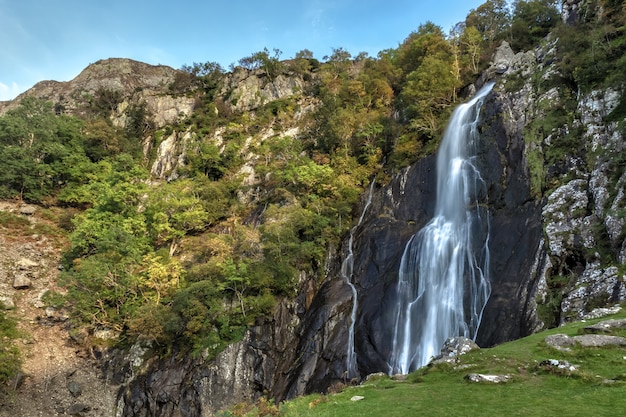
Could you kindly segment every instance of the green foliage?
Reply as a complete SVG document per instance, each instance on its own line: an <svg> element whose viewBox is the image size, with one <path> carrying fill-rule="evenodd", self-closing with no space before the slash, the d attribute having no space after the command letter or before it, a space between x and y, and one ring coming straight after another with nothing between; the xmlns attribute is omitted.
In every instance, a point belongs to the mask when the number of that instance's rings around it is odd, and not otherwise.
<svg viewBox="0 0 626 417"><path fill-rule="evenodd" d="M0 196L4 198L19 198L32 202L38 202L54 193L68 178L69 161L83 156L84 152L80 145L80 137L81 121L67 116L56 116L53 112L51 103L38 99L28 97L21 101L20 106L8 112L0 118L0 158L5 162L0 173Z"/></svg>
<svg viewBox="0 0 626 417"><path fill-rule="evenodd" d="M239 60L239 64L243 67L250 70L259 69L263 70L271 80L275 79L282 69L283 66L279 59L282 52L278 49L273 49L273 55L270 55L269 49L265 48L263 50L255 53L248 57L245 57Z"/></svg>
<svg viewBox="0 0 626 417"><path fill-rule="evenodd" d="M562 25L556 28L556 36L564 41L558 43L561 58L558 63L560 71L563 75L563 79L575 89L579 89L583 92L588 92L594 89L606 87L616 87L621 88L626 74L626 39L624 35L626 28L626 11L621 3L605 0L586 3L580 13L581 19L576 25L570 26Z"/></svg>
<svg viewBox="0 0 626 417"><path fill-rule="evenodd" d="M547 289L546 298L542 300L537 300L537 312L538 316L548 328L556 328L560 323L561 302L563 298L564 292L570 284L571 280L570 276L552 275L547 278Z"/></svg>
<svg viewBox="0 0 626 417"><path fill-rule="evenodd" d="M510 26L510 14L506 0L487 0L475 9L472 9L465 19L465 27L474 27L482 36L485 40L492 43L499 39L506 37Z"/></svg>
<svg viewBox="0 0 626 417"><path fill-rule="evenodd" d="M305 79L310 80L311 78L310 73L315 70L320 66L320 62L314 58L313 54L309 49L305 49L296 53L294 59L290 61L288 65L288 69L302 75Z"/></svg>
<svg viewBox="0 0 626 417"><path fill-rule="evenodd" d="M0 305L0 387L4 387L10 380L16 376L20 369L21 363L21 355L19 350L15 344L16 339L18 339L20 335L17 329L17 323L15 319L6 312L4 310L2 305ZM0 392L4 389L0 388Z"/></svg>
<svg viewBox="0 0 626 417"><path fill-rule="evenodd" d="M123 95L121 90L115 90L107 89L103 87L99 87L96 91L89 104L89 109L93 116L100 118L108 118L111 114L123 100Z"/></svg>
<svg viewBox="0 0 626 417"><path fill-rule="evenodd" d="M523 51L532 48L554 28L560 22L560 13L557 5L558 1L552 0L516 0L513 5L513 9L511 25L511 47L516 51Z"/></svg>
<svg viewBox="0 0 626 417"><path fill-rule="evenodd" d="M144 102L130 105L126 111L126 120L125 131L126 135L134 145L128 151L136 156L139 156L141 151L141 140L150 132L154 129L151 123L151 115L147 108L147 104Z"/></svg>
<svg viewBox="0 0 626 417"><path fill-rule="evenodd" d="M221 84L224 74L224 70L221 65L215 62L206 62L202 63L194 63L190 66L184 64L180 72L176 73L174 80L169 87L172 92L182 94L189 93L198 88L202 89L208 99L213 99L215 93Z"/></svg>

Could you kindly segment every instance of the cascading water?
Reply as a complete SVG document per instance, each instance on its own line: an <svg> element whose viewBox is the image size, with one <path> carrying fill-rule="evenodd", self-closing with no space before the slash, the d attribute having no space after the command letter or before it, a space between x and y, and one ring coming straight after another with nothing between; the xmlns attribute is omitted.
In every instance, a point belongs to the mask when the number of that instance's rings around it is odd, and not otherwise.
<svg viewBox="0 0 626 417"><path fill-rule="evenodd" d="M349 337L346 358L346 376L349 380L358 376L358 371L356 363L356 358L354 338L356 317L358 306L358 296L356 288L352 281L354 264L353 247L353 240L355 232L362 222L365 214L371 202L374 185L374 181L372 181L366 203L360 216L357 224L351 229L348 244L348 249L347 254L341 266L341 274L343 278L349 286L352 292L353 298L353 303L351 313L351 321L349 329Z"/></svg>
<svg viewBox="0 0 626 417"><path fill-rule="evenodd" d="M389 374L405 374L426 365L439 351L449 337L464 336L475 340L484 307L490 294L489 269L489 220L487 210L480 205L479 198L485 187L479 171L474 164L476 143L479 138L477 127L481 105L495 84L491 83L482 88L471 101L458 107L453 114L439 149L437 163L437 198L434 218L407 242L401 261L397 291L398 303L394 326L394 336L389 364Z"/></svg>

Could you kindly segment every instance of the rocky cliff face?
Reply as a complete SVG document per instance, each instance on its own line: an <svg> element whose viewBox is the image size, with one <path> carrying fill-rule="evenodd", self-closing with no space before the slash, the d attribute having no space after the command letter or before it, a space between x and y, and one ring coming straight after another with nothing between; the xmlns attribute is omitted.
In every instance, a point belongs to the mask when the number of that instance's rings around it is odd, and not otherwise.
<svg viewBox="0 0 626 417"><path fill-rule="evenodd" d="M527 335L545 326L541 306L554 301L553 277L568 272L570 281L558 299L558 314L562 319L580 317L596 307L625 299L623 282L617 267L602 264L599 256L582 254L598 246L597 223L606 224L611 247L622 257L621 219L616 213L624 196L619 184L617 191L609 184L610 164L607 158L598 158L586 172L580 155L572 155L566 167L578 176L553 190L546 199L537 199L532 189L532 170L527 163L534 147L550 147L550 137L537 144L525 140L528 125L541 114L534 104L559 94L554 91L540 92L526 83L516 91L506 92L507 80L519 75L551 71L549 54L552 44L548 43L544 49L515 55L506 44L501 47L487 76L499 78L498 84L482 111L481 131L483 140L478 158L487 185L492 234L490 245L492 252L492 294L485 309L477 343L488 346ZM209 364L199 360L146 361L135 376L119 379L126 386L118 393L118 409L126 415L174 415L174 409L184 415L208 415L236 400L254 399L265 393L280 400L313 391L325 391L346 382L346 349L353 295L339 271L346 253L347 240L342 250L330 261L328 278L309 303L304 302L304 289L299 303L281 306L272 321L252 328L243 340L230 347ZM388 370L391 304L394 300L399 264L405 244L432 216L435 202L435 158L429 157L402 171L386 186L377 188L361 224L354 232L354 269L359 305L355 334L358 369L361 375ZM577 120L586 127L580 141L594 147L620 149L621 140L615 125L607 125L604 119L616 102L614 95L597 93L580 99Z"/></svg>
<svg viewBox="0 0 626 417"><path fill-rule="evenodd" d="M166 66L155 66L124 58L111 58L92 63L75 78L69 82L42 81L12 101L0 103L0 114L17 106L24 97L32 96L49 100L54 104L56 111L76 115L84 114L87 105L94 97L99 90L116 93L120 98L119 102L114 102L110 117L115 126L124 127L127 118L126 112L130 106L145 103L148 113L152 115L152 123L158 128L176 122L179 118L189 116L193 109L194 97L172 96L168 88L179 71Z"/></svg>
<svg viewBox="0 0 626 417"><path fill-rule="evenodd" d="M237 399L254 398L264 391L281 400L312 391L326 391L338 384L346 383L346 349L353 294L339 272L347 250L347 240L342 250L330 261L328 277L309 305L304 302L278 311L274 321L251 329L244 339L220 355L213 366L194 361L173 363L153 362L140 377L132 378L120 395L119 405L130 415L144 416L147 410L157 410L159 392L165 387L163 370L169 368L186 383L163 394L182 409L215 410L229 401L221 395L220 387L229 387L228 391L237 393ZM541 202L532 198L523 137L523 124L513 115L520 111L517 101L498 86L483 109L481 125L483 140L478 158L487 184L492 233L492 294L484 313L483 323L477 341L485 347L529 334L543 325L536 313L535 297L545 285L547 253L543 245ZM354 230L354 275L358 292L358 311L355 337L358 368L362 377L373 372L387 372L391 338L389 325L400 260L407 241L432 217L435 200L435 157L429 157L402 171L389 184L374 191L371 203L359 227ZM135 414L128 410L144 410ZM169 411L157 415L172 415ZM194 397L193 405L186 405Z"/></svg>
<svg viewBox="0 0 626 417"><path fill-rule="evenodd" d="M235 403L256 400L262 395L273 392L283 376L287 364L294 360L292 329L297 326L298 320L293 305L280 304L273 319L249 329L241 341L229 346L212 361L207 363L204 359L178 358L174 355L166 359L152 359L144 356L149 350L137 345L129 353L117 352L107 355L105 373L110 381L125 385L118 391L117 403L117 414L130 417L159 416L208 416Z"/></svg>

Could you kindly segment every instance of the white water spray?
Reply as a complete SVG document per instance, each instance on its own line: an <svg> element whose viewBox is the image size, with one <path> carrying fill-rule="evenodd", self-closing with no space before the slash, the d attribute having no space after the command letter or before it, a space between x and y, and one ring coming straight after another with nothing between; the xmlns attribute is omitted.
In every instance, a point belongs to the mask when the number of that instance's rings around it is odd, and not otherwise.
<svg viewBox="0 0 626 417"><path fill-rule="evenodd" d="M366 203L360 216L357 224L351 229L348 244L348 252L341 266L341 274L343 278L349 286L352 292L353 298L353 303L351 313L351 321L349 329L349 337L346 358L346 375L349 380L358 376L358 371L356 361L355 345L354 341L355 335L355 325L358 306L358 296L356 288L352 281L354 264L353 247L353 240L355 232L362 222L365 214L371 202L374 185L374 181L372 181Z"/></svg>
<svg viewBox="0 0 626 417"><path fill-rule="evenodd" d="M405 374L426 365L439 351L449 337L464 336L475 340L484 307L490 294L489 271L489 223L488 214L478 200L480 192L484 190L484 182L474 163L476 142L479 138L477 127L481 105L495 84L491 83L481 89L471 101L458 107L454 112L445 133L438 153L437 166L437 198L434 218L407 242L400 266L398 286L398 303L394 327L394 334L389 369L390 374Z"/></svg>

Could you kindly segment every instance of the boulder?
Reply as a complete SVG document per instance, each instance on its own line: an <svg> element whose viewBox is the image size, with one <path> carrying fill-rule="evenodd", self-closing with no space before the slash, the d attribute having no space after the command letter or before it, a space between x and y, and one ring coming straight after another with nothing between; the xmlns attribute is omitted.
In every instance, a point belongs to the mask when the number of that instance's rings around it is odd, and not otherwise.
<svg viewBox="0 0 626 417"><path fill-rule="evenodd" d="M626 319L611 319L607 320L591 325L587 326L583 329L585 333L591 333L595 334L610 333L614 330L619 329L626 329Z"/></svg>
<svg viewBox="0 0 626 417"><path fill-rule="evenodd" d="M16 266L21 270L28 270L39 265L38 264L37 262L27 258L21 258L16 262Z"/></svg>
<svg viewBox="0 0 626 417"><path fill-rule="evenodd" d="M511 380L512 377L509 375L494 375L474 373L471 373L467 375L466 374L465 379L471 382L478 383L490 383L494 384L505 383Z"/></svg>
<svg viewBox="0 0 626 417"><path fill-rule="evenodd" d="M558 350L568 351L572 346L579 345L582 347L600 347L613 346L626 347L626 338L623 337L606 335L592 334L581 335L570 337L564 334L557 334L546 337L545 341L547 345Z"/></svg>
<svg viewBox="0 0 626 417"><path fill-rule="evenodd" d="M68 382L67 387L72 396L76 397L81 395L82 393L82 389L81 385L77 382L72 380Z"/></svg>
<svg viewBox="0 0 626 417"><path fill-rule="evenodd" d="M441 350L440 354L433 359L432 363L453 363L457 362L460 356L469 352L472 350L479 349L479 347L473 340L463 337L455 337L447 340Z"/></svg>
<svg viewBox="0 0 626 417"><path fill-rule="evenodd" d="M20 214L27 215L29 216L35 214L36 210L37 212L37 207L33 205L21 205L19 209Z"/></svg>
<svg viewBox="0 0 626 417"><path fill-rule="evenodd" d="M562 371L572 372L577 370L577 367L569 363L568 361L552 359L548 359L543 361L539 363L539 367L545 370L553 371L557 370Z"/></svg>
<svg viewBox="0 0 626 417"><path fill-rule="evenodd" d="M91 409L92 408L87 405L82 403L77 403L79 404L74 404L70 406L67 410L67 414L71 415L72 416L82 416L86 413L90 411Z"/></svg>
<svg viewBox="0 0 626 417"><path fill-rule="evenodd" d="M594 309L590 312L586 314L581 318L584 320L590 320L610 315L618 313L621 309L621 306L617 305L612 307L603 307Z"/></svg>
<svg viewBox="0 0 626 417"><path fill-rule="evenodd" d="M626 347L626 338L617 336L604 335L590 334L585 335L575 336L574 335L573 340L577 343L584 347L598 347L615 346Z"/></svg>
<svg viewBox="0 0 626 417"><path fill-rule="evenodd" d="M29 289L31 287L32 283L30 279L24 274L17 274L14 276L13 287L14 289L19 290Z"/></svg>
<svg viewBox="0 0 626 417"><path fill-rule="evenodd" d="M4 309L5 310L10 310L15 308L15 303L12 296L8 295L0 295L0 308Z"/></svg>
<svg viewBox="0 0 626 417"><path fill-rule="evenodd" d="M575 345L574 341L568 336L564 334L556 334L545 337L545 341L548 346L558 350L565 351L569 351L571 347Z"/></svg>

